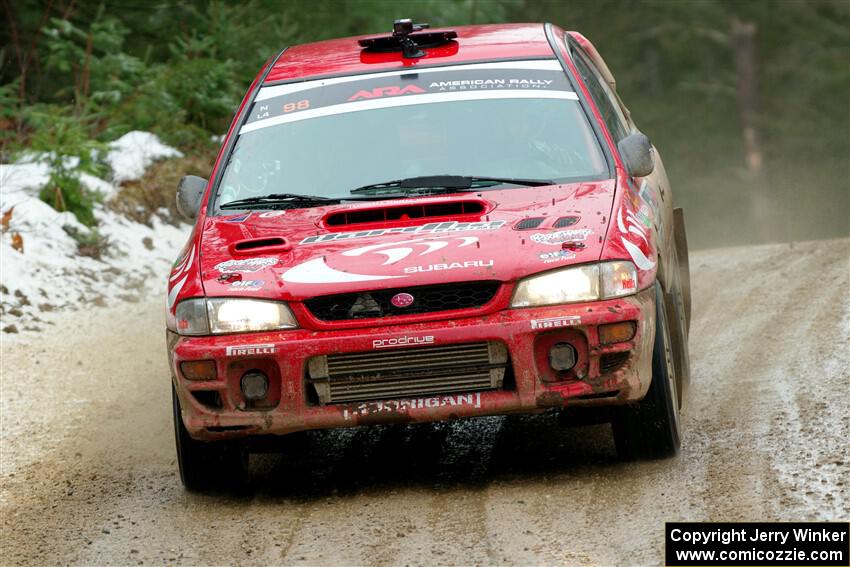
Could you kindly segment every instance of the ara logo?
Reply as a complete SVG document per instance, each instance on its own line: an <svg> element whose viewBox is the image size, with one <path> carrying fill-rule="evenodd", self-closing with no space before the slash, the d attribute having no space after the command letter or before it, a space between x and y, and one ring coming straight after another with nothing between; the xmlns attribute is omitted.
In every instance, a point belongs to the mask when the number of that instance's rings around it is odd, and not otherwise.
<svg viewBox="0 0 850 567"><path fill-rule="evenodd" d="M425 93L425 90L415 85L408 85L404 87L395 86L379 87L369 90L360 90L349 98L348 101L354 101L364 99L372 99L387 96L398 96L408 94L418 94Z"/></svg>

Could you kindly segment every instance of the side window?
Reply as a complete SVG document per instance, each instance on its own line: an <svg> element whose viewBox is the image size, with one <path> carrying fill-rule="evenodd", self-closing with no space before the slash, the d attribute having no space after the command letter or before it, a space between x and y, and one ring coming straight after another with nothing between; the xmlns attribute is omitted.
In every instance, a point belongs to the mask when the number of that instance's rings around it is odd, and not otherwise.
<svg viewBox="0 0 850 567"><path fill-rule="evenodd" d="M615 142L617 142L629 134L629 130L626 120L619 106L613 93L596 70L592 63L578 47L573 46L571 50L575 56L573 60L582 79L585 83L606 124Z"/></svg>

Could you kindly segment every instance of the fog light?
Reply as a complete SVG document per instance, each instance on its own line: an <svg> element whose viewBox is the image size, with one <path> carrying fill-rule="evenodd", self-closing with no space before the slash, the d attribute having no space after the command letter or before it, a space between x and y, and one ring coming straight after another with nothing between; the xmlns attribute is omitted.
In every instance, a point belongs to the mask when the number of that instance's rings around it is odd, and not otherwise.
<svg viewBox="0 0 850 567"><path fill-rule="evenodd" d="M629 341L634 337L636 326L634 322L629 321L603 325L598 326L598 331L600 344L609 344Z"/></svg>
<svg viewBox="0 0 850 567"><path fill-rule="evenodd" d="M201 360L199 361L185 361L180 363L180 369L184 377L189 380L214 380L216 377L216 366L214 361L210 360Z"/></svg>
<svg viewBox="0 0 850 567"><path fill-rule="evenodd" d="M557 343L549 350L549 362L551 367L557 371L564 371L569 370L575 366L577 357L575 348L570 343Z"/></svg>
<svg viewBox="0 0 850 567"><path fill-rule="evenodd" d="M241 386L242 392L245 398L250 401L256 401L264 399L268 392L268 379L266 375L257 371L250 371L243 375L241 379Z"/></svg>

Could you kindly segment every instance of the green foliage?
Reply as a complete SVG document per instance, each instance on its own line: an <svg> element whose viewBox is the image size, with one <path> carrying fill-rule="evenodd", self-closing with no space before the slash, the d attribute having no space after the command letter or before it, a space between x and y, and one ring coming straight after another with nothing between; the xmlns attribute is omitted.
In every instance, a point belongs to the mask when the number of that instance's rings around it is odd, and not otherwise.
<svg viewBox="0 0 850 567"><path fill-rule="evenodd" d="M82 172L101 176L106 169L100 158L106 150L105 145L90 138L86 126L65 108L55 105L34 105L26 109L26 120L34 129L29 145L39 160L47 164L49 169L49 180L40 193L40 198L58 210L72 212L82 224L92 227L97 223L92 210L97 197L84 187L79 179Z"/></svg>
<svg viewBox="0 0 850 567"><path fill-rule="evenodd" d="M10 150L21 148L79 156L81 169L95 155L85 143L107 142L135 128L150 131L187 153L209 153L210 137L224 133L245 90L263 63L285 46L331 38L390 31L392 20L404 16L436 26L513 21L549 21L585 34L598 47L618 81L618 89L641 127L661 149L680 205L717 214L747 208L747 186L730 24L733 18L756 25L759 108L757 125L761 133L768 181L778 197L811 214L827 217L814 233L794 233L797 238L848 233L848 122L850 4L845 0L569 0L301 0L195 0L150 2L112 0L108 3L9 2L8 25L0 26L0 157L7 161ZM694 228L692 242L729 243L722 224L707 220ZM64 187L69 201L74 202L74 175L62 164L53 163L53 187Z"/></svg>

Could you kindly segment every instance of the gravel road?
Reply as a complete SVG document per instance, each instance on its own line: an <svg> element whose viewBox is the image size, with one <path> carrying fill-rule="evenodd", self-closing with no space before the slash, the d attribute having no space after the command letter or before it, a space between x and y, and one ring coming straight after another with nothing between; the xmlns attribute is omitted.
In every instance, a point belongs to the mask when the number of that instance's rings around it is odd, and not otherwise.
<svg viewBox="0 0 850 567"><path fill-rule="evenodd" d="M185 494L176 475L161 300L56 315L45 332L2 336L2 436L0 506L3 524L0 560L3 564L75 564L514 565L586 565L657 564L662 563L664 520L850 520L850 299L850 242L843 240L713 250L694 254L691 261L695 311L691 339L693 379L689 408L683 418L684 448L678 459L624 465L616 461L608 425L564 428L552 416L487 418L447 424L371 428L313 433L285 455L253 455L251 496Z"/></svg>

